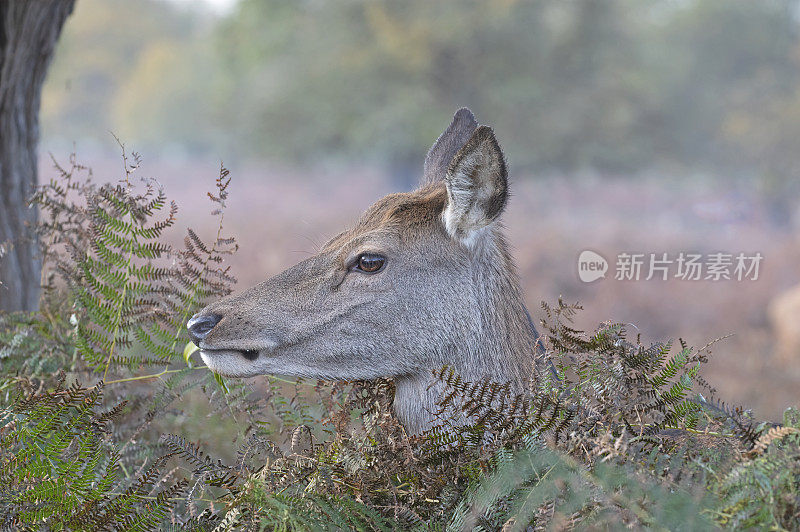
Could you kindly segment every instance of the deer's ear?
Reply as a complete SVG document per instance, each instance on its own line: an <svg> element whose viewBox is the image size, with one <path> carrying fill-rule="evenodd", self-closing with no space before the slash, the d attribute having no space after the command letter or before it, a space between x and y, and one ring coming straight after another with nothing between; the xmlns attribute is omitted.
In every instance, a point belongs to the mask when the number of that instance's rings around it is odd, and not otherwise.
<svg viewBox="0 0 800 532"><path fill-rule="evenodd" d="M431 147L425 159L422 184L426 185L442 180L446 173L450 163L456 154L468 141L478 125L472 112L467 108L461 108L455 114L451 123Z"/></svg>
<svg viewBox="0 0 800 532"><path fill-rule="evenodd" d="M468 245L474 241L475 232L492 223L502 212L506 204L508 194L507 173L503 155L491 128L483 125L476 129L467 142L456 154L450 162L445 178L448 200L442 216L446 229L450 235Z"/></svg>

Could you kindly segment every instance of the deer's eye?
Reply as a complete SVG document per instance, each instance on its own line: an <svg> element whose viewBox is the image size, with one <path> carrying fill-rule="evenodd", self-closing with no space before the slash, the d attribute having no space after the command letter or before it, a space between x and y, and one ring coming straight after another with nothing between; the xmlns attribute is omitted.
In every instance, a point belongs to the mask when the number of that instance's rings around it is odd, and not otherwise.
<svg viewBox="0 0 800 532"><path fill-rule="evenodd" d="M366 273L376 273L382 269L386 261L385 257L376 254L366 253L359 256L353 269Z"/></svg>

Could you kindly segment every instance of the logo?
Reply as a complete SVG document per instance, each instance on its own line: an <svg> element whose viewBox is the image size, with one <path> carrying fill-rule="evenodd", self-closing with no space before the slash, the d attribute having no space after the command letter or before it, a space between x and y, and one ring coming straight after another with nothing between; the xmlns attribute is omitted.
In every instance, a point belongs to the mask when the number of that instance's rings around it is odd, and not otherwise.
<svg viewBox="0 0 800 532"><path fill-rule="evenodd" d="M589 283L601 278L605 278L605 274L609 267L608 263L604 257L593 251L589 250L585 250L580 253L578 260L578 276L582 282Z"/></svg>

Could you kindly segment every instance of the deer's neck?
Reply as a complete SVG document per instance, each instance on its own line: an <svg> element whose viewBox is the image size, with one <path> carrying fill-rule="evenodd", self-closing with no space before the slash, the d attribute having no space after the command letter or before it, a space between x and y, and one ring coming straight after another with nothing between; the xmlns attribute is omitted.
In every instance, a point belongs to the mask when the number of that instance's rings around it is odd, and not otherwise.
<svg viewBox="0 0 800 532"><path fill-rule="evenodd" d="M500 245L487 251L484 263L477 263L473 272L472 297L475 303L469 318L453 336L452 341L428 355L433 365L418 373L396 379L395 413L410 433L418 433L428 428L434 420L437 404L445 388L433 377L433 371L449 364L465 380L472 382L486 378L499 383L510 382L514 390L521 391L529 381L532 374L536 350L537 334L531 325L514 268L501 240Z"/></svg>

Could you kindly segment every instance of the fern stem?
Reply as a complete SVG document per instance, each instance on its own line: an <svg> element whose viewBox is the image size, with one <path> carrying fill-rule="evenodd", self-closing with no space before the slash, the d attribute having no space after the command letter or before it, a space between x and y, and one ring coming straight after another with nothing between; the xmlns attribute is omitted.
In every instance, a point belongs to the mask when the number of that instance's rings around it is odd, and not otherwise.
<svg viewBox="0 0 800 532"><path fill-rule="evenodd" d="M131 268L133 259L134 247L136 240L135 234L134 232L129 249L127 263L126 277L121 296L114 323L114 330L112 334L112 342L106 362L103 377L103 381L106 380L113 354L116 345L117 337L122 319L122 313L124 306L129 282L131 274Z"/></svg>
<svg viewBox="0 0 800 532"><path fill-rule="evenodd" d="M728 434L720 432L708 431L704 431L683 427L682 429L681 427L665 426L664 429L672 429L683 430L690 433L698 435L706 435L718 437L737 438L736 434Z"/></svg>
<svg viewBox="0 0 800 532"><path fill-rule="evenodd" d="M184 368L169 370L164 370L156 374L151 374L108 381L104 384L111 384L141 380L144 380L153 378L157 378L165 374L181 372L187 369L194 370L207 369L207 366L199 366L192 368Z"/></svg>
<svg viewBox="0 0 800 532"><path fill-rule="evenodd" d="M119 379L108 381L104 381L106 385L111 384L156 378L160 377L164 375L184 371L187 369L195 370L208 369L208 367L203 365L191 368L183 368L170 370L166 369L158 373ZM296 385L298 382L288 379L271 375L268 379L279 381L290 384ZM302 383L311 386L314 386L310 383Z"/></svg>
<svg viewBox="0 0 800 532"><path fill-rule="evenodd" d="M708 431L704 431L690 428L686 427L682 427L666 425L667 426L662 427L666 430L679 430L688 432L697 435L703 435L719 437L734 438L738 437L734 434L728 434L720 432ZM641 428L644 426L636 424L633 424L630 426L635 427Z"/></svg>
<svg viewBox="0 0 800 532"><path fill-rule="evenodd" d="M218 502L218 500L211 499L198 497L192 497L191 499L186 497L166 497L165 500L180 501L185 501L189 502L194 501L201 501L211 503ZM132 497L148 500L158 500L158 497L154 496L143 495L137 494L133 494ZM119 496L126 495L125 493L110 491L106 494Z"/></svg>

